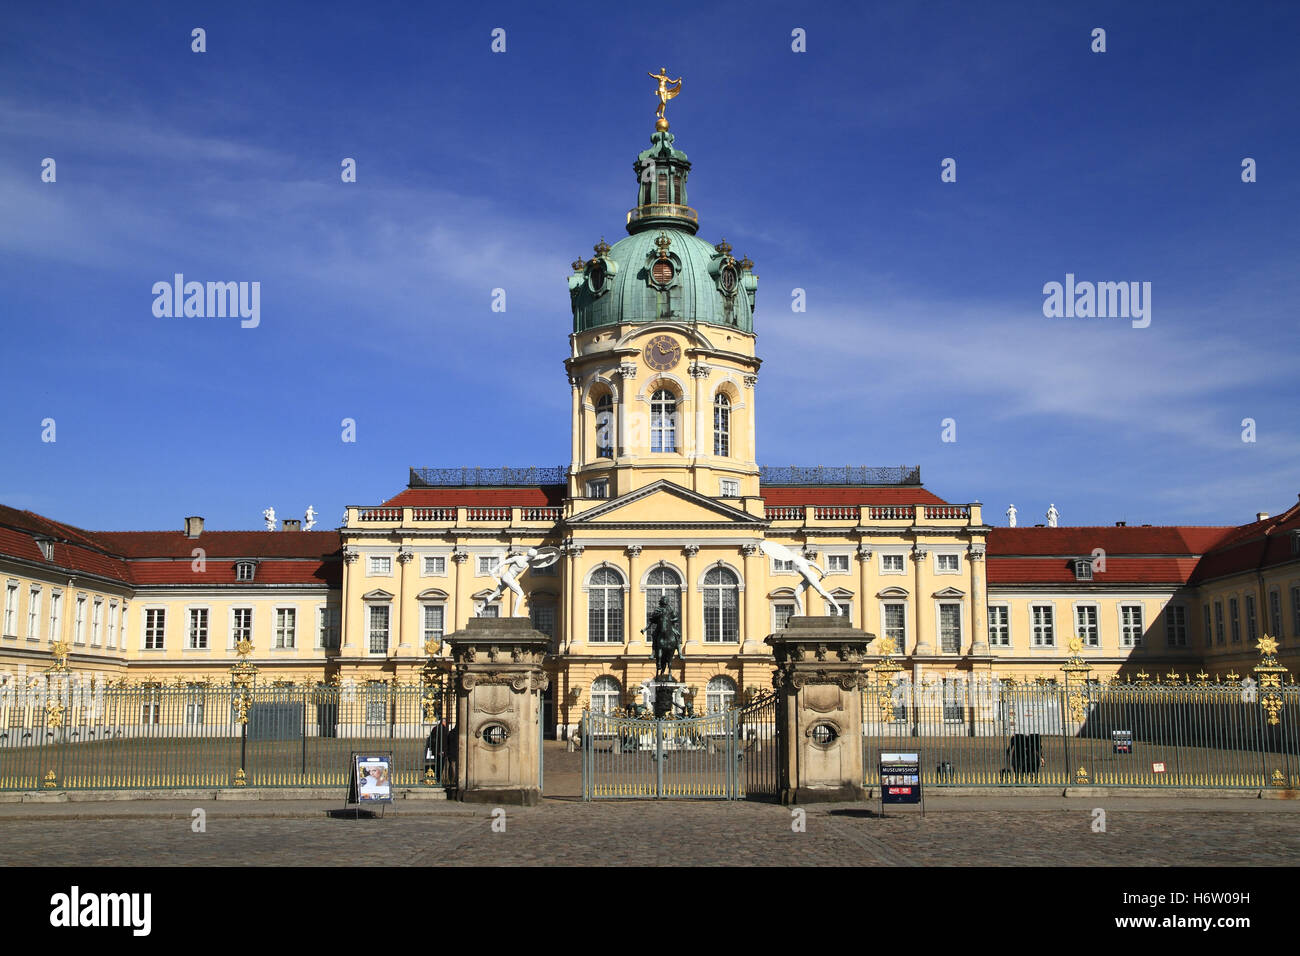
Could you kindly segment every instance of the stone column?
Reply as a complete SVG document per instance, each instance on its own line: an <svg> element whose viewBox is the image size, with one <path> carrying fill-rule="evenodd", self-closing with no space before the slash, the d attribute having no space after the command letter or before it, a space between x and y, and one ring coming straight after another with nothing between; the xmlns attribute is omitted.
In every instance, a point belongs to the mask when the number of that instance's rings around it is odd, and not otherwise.
<svg viewBox="0 0 1300 956"><path fill-rule="evenodd" d="M928 554L928 548L918 543L914 545L911 555L915 565L914 574L914 591L912 605L913 613L913 624L917 639L915 654L919 656L934 654L934 646L929 633L922 634L922 615L923 605L922 578L924 567Z"/></svg>
<svg viewBox="0 0 1300 956"><path fill-rule="evenodd" d="M462 567L469 558L469 552L456 548L450 556L455 568L454 572L451 598L448 613L449 620L444 621L444 630L453 631L458 629L462 626L461 603L460 597L461 587ZM473 615L465 615L463 619L468 619Z"/></svg>
<svg viewBox="0 0 1300 956"><path fill-rule="evenodd" d="M868 622L867 609L867 603L869 595L868 584L870 565L873 555L873 550L868 544L860 544L856 553L860 568L860 607L862 622L862 628L866 628ZM900 655L904 649L899 648ZM880 626L884 626L882 621Z"/></svg>
<svg viewBox="0 0 1300 956"><path fill-rule="evenodd" d="M539 728L542 715L542 694L550 681L541 667L550 642L545 634L532 629L529 618L471 618L464 630L445 636L453 654L458 756L454 785L457 799L468 802L532 806L541 802Z"/></svg>
<svg viewBox="0 0 1300 956"><path fill-rule="evenodd" d="M743 613L740 624L741 653L747 652L746 645L756 641L758 635L766 631L767 624L759 604L764 594L757 582L765 577L757 573L756 569L761 559L759 545L742 545L741 549L743 555L744 591L740 603Z"/></svg>
<svg viewBox="0 0 1300 956"><path fill-rule="evenodd" d="M699 545L685 545L683 550L686 560L685 579L683 587L681 617L682 647L682 659L686 658L685 650L693 642L695 646L691 650L699 650L702 645L703 631L697 633L698 640L692 641L693 628L695 623L694 608L697 600L695 588L696 574L696 557L699 551ZM700 601L702 607L702 597Z"/></svg>
<svg viewBox="0 0 1300 956"><path fill-rule="evenodd" d="M645 613L645 597L640 588L640 558L643 548L641 544L631 544L625 548L629 561L627 603L624 617L627 623L626 641L625 648L628 653L632 653L632 645L639 641L644 641L644 636L640 630L646 626Z"/></svg>
<svg viewBox="0 0 1300 956"><path fill-rule="evenodd" d="M772 680L777 692L778 757L781 798L783 804L865 800L862 730L862 689L869 679L862 662L875 635L853 626L845 616L791 617L785 630L773 633L765 641L772 647L777 666Z"/></svg>
<svg viewBox="0 0 1300 956"><path fill-rule="evenodd" d="M581 418L580 395L581 377L571 374L569 378L571 389L571 461L568 485L570 496L577 496L577 483L576 474L580 466L581 443L580 436Z"/></svg>
<svg viewBox="0 0 1300 956"><path fill-rule="evenodd" d="M748 427L748 455L746 461L757 463L756 444L756 387L757 375L745 375L743 379L745 387L749 390Z"/></svg>
<svg viewBox="0 0 1300 956"><path fill-rule="evenodd" d="M976 656L985 656L991 654L987 639L986 605L984 598L984 590L981 586L983 578L982 570L984 566L985 544L971 544L968 559L970 574L972 646L970 653Z"/></svg>
<svg viewBox="0 0 1300 956"><path fill-rule="evenodd" d="M413 552L405 547L398 551L397 560L399 566L396 622L397 628L397 639L389 655L396 657L400 655L398 648L412 644L411 636L413 632L411 625L407 597L410 566L415 556Z"/></svg>

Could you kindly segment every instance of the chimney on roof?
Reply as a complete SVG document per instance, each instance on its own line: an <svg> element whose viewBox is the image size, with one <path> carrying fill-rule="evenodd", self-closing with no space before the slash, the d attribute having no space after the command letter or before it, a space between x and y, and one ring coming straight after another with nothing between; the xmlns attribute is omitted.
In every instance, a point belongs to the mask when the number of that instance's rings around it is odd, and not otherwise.
<svg viewBox="0 0 1300 956"><path fill-rule="evenodd" d="M1269 512L1256 512L1256 521L1261 521L1266 519L1270 517Z"/></svg>
<svg viewBox="0 0 1300 956"><path fill-rule="evenodd" d="M297 531L301 530L301 519L282 519L282 530L287 531Z"/></svg>
<svg viewBox="0 0 1300 956"><path fill-rule="evenodd" d="M199 516L189 516L184 519L184 525L185 535L189 538L198 538L202 533L204 526L204 519Z"/></svg>

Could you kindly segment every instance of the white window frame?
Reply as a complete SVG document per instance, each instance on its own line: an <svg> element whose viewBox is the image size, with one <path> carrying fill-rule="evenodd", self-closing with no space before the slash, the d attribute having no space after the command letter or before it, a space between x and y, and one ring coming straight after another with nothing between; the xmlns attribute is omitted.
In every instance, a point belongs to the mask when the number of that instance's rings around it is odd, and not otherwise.
<svg viewBox="0 0 1300 956"><path fill-rule="evenodd" d="M50 607L49 624L50 634L49 641L53 643L62 640L62 598L63 594L61 590L52 588L50 595Z"/></svg>
<svg viewBox="0 0 1300 956"><path fill-rule="evenodd" d="M796 574L793 561L787 561L774 558L770 558L770 572L772 575L783 574Z"/></svg>
<svg viewBox="0 0 1300 956"><path fill-rule="evenodd" d="M430 609L439 609L441 616L441 625L437 630L437 638L440 642L446 634L446 602L441 600L428 600L420 602L420 620L421 646L431 638L428 620Z"/></svg>
<svg viewBox="0 0 1300 956"><path fill-rule="evenodd" d="M963 611L963 601L955 599L949 598L945 599L936 599L934 603L936 646L941 654L954 655L960 655L965 641L965 615ZM956 650L946 650L943 645L943 636L942 609L946 606L955 606L957 610L957 645Z"/></svg>
<svg viewBox="0 0 1300 956"><path fill-rule="evenodd" d="M1141 602L1128 601L1117 603L1117 614L1119 622L1119 645L1121 649L1141 647L1146 624L1144 606ZM1136 611L1136 624L1126 621L1126 610ZM1136 633L1132 630L1136 626Z"/></svg>
<svg viewBox="0 0 1300 956"><path fill-rule="evenodd" d="M494 577L504 558L504 552L497 551L489 553L479 553L475 555L475 577ZM484 561L491 561L490 565L485 568Z"/></svg>
<svg viewBox="0 0 1300 956"><path fill-rule="evenodd" d="M1087 602L1076 602L1072 605L1073 611L1074 634L1083 640L1083 646L1087 648L1102 648L1101 620L1100 605L1096 602ZM1081 619L1081 613L1084 609L1091 611L1092 625L1095 630L1095 640L1090 641L1084 635L1084 625Z"/></svg>
<svg viewBox="0 0 1300 956"><path fill-rule="evenodd" d="M1011 622L1010 605L1006 603L991 603L987 605L988 617L988 643L990 647L1011 647ZM992 611L1000 611L1002 620L1000 624L995 625ZM1000 628L1003 633L995 634L995 627Z"/></svg>
<svg viewBox="0 0 1300 956"><path fill-rule="evenodd" d="M145 606L141 619L141 638L140 647L142 651L153 652L166 651L167 607L158 605ZM156 628L151 628L149 623L152 615L161 614L161 632L159 645L155 647L149 647L150 633Z"/></svg>
<svg viewBox="0 0 1300 956"><path fill-rule="evenodd" d="M30 641L40 641L40 633L43 589L39 586L33 585L28 588L28 617L26 639Z"/></svg>
<svg viewBox="0 0 1300 956"><path fill-rule="evenodd" d="M586 497L592 499L608 499L609 495L609 478L600 478L587 481L585 487Z"/></svg>
<svg viewBox="0 0 1300 956"><path fill-rule="evenodd" d="M186 611L186 629L184 649L188 651L208 651L211 647L211 612L208 606L187 606ZM196 635L196 615L202 615L202 635ZM202 644L196 644L196 636L201 636Z"/></svg>
<svg viewBox="0 0 1300 956"><path fill-rule="evenodd" d="M736 498L740 497L740 483L739 479L729 478L719 478L719 497L728 498Z"/></svg>
<svg viewBox="0 0 1300 956"><path fill-rule="evenodd" d="M939 575L961 575L961 556L959 552L937 551L933 553L934 566L934 574ZM952 568L943 568L941 562L941 558L953 558L956 562L956 567Z"/></svg>
<svg viewBox="0 0 1300 956"><path fill-rule="evenodd" d="M772 632L785 629L785 624L780 622L777 609L788 607L791 613L785 617L787 622L789 618L797 615L798 607L793 598L786 599L780 598L776 598L771 600L770 617Z"/></svg>
<svg viewBox="0 0 1300 956"><path fill-rule="evenodd" d="M1165 610L1166 641L1169 647L1183 648L1188 646L1188 609L1185 603L1167 603Z"/></svg>
<svg viewBox="0 0 1300 956"><path fill-rule="evenodd" d="M584 609L588 644L607 646L621 644L624 640L629 621L629 598L627 578L621 570L612 566L598 565L589 572L583 588L586 600ZM616 591L619 597L619 619L615 628L610 626L611 606L606 598ZM594 576L602 570L613 571L617 584L593 584ZM591 625L593 611L601 611L603 638L595 639ZM604 603L600 609L592 607L592 596L595 591L601 591Z"/></svg>
<svg viewBox="0 0 1300 956"><path fill-rule="evenodd" d="M104 603L103 597L95 596L92 602L90 646L97 648L101 646Z"/></svg>
<svg viewBox="0 0 1300 956"><path fill-rule="evenodd" d="M588 690L591 713L607 714L621 707L623 690L621 682L612 675L598 675L592 682ZM598 698L600 699L600 708L596 707ZM599 691L597 685L601 685ZM610 689L611 684L614 689Z"/></svg>
<svg viewBox="0 0 1300 956"><path fill-rule="evenodd" d="M273 650L295 650L297 646L296 638L297 630L297 605L277 605L274 609L272 624L271 646Z"/></svg>
<svg viewBox="0 0 1300 956"><path fill-rule="evenodd" d="M880 575L903 575L907 574L906 551L878 551L879 570ZM887 568L885 563L886 558L897 559L899 564L897 569Z"/></svg>
<svg viewBox="0 0 1300 956"><path fill-rule="evenodd" d="M1094 578L1094 572L1091 560L1085 559L1074 559L1074 570L1075 580L1081 582L1091 582Z"/></svg>
<svg viewBox="0 0 1300 956"><path fill-rule="evenodd" d="M1279 587L1274 586L1269 589L1268 595L1269 601L1269 613L1270 627L1273 632L1271 636L1280 641L1284 638L1284 621Z"/></svg>
<svg viewBox="0 0 1300 956"><path fill-rule="evenodd" d="M10 579L6 581L5 601L3 626L0 631L6 637L17 637L16 629L18 606L19 584L17 580Z"/></svg>
<svg viewBox="0 0 1300 956"><path fill-rule="evenodd" d="M86 642L86 622L87 594L81 593L76 596L74 623L74 633L73 640L74 644L84 646Z"/></svg>
<svg viewBox="0 0 1300 956"><path fill-rule="evenodd" d="M849 575L852 571L852 561L850 553L846 552L826 553L826 566L827 576L836 575ZM843 567L835 567L834 562L843 561Z"/></svg>
<svg viewBox="0 0 1300 956"><path fill-rule="evenodd" d="M367 577L392 577L393 573L392 569L393 559L392 555L368 555L366 561Z"/></svg>
<svg viewBox="0 0 1300 956"><path fill-rule="evenodd" d="M744 597L743 579L740 574L733 569L724 565L713 565L705 570L697 589L700 596L700 604L704 619L703 643L713 645L739 644L741 638L741 623ZM728 594L735 594L735 635L729 635L725 626L725 613L724 600ZM732 584L709 584L705 583L713 572L723 570L732 578ZM707 603L711 592L718 602L716 607L710 608ZM717 636L710 639L709 630L712 623L716 623ZM710 612L716 612L716 621L710 621Z"/></svg>
<svg viewBox="0 0 1300 956"><path fill-rule="evenodd" d="M247 637L249 641L254 641L254 631L256 619L256 612L254 607L250 605L237 605L230 608L228 612L228 632L229 638L228 645L232 650L241 638L240 634L241 626L237 622L237 611L248 611Z"/></svg>
<svg viewBox="0 0 1300 956"><path fill-rule="evenodd" d="M881 637L895 637L895 655L905 655L911 637L910 630L911 624L909 610L909 601L903 597L879 599L878 604ZM892 606L898 606L902 608L902 632L901 639L889 632L888 617L888 609Z"/></svg>
<svg viewBox="0 0 1300 956"><path fill-rule="evenodd" d="M1028 607L1030 643L1030 648L1053 648L1057 647L1055 620L1055 604L1050 602L1036 604L1031 602ZM1039 609L1047 610L1047 614L1041 625L1035 618L1035 612ZM1045 636L1048 640L1039 640Z"/></svg>
<svg viewBox="0 0 1300 956"><path fill-rule="evenodd" d="M735 680L727 675L715 675L706 682L705 695L705 714L715 714L726 713L732 706L738 692ZM717 706L713 706L716 700Z"/></svg>
<svg viewBox="0 0 1300 956"><path fill-rule="evenodd" d="M109 600L108 605L106 643L106 649L116 649L116 644L118 628L119 603L115 600Z"/></svg>
<svg viewBox="0 0 1300 956"><path fill-rule="evenodd" d="M254 581L256 573L257 562L245 560L243 561L237 561L235 565L235 578L237 583L246 583Z"/></svg>
<svg viewBox="0 0 1300 956"><path fill-rule="evenodd" d="M433 555L423 555L421 562L421 577L444 577L448 576L447 567L448 556L444 554L437 554ZM437 561L441 561L441 570L430 570L430 563Z"/></svg>
<svg viewBox="0 0 1300 956"><path fill-rule="evenodd" d="M321 650L337 649L340 645L340 629L339 625L341 608L325 604L316 606L316 649Z"/></svg>
<svg viewBox="0 0 1300 956"><path fill-rule="evenodd" d="M369 601L365 603L366 651L367 656L387 656L392 645L392 603L388 601ZM374 639L376 631L374 620L375 612L380 609L385 612L385 622L383 631L384 643L382 650L375 650Z"/></svg>

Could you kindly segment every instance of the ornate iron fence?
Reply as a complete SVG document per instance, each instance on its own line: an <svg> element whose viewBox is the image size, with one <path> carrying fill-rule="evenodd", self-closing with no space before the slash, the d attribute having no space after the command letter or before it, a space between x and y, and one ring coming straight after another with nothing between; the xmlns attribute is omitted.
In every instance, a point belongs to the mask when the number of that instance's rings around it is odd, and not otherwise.
<svg viewBox="0 0 1300 956"><path fill-rule="evenodd" d="M529 466L525 467L494 467L490 468L468 467L410 468L409 487L525 486L565 484L569 472L566 466L543 467Z"/></svg>
<svg viewBox="0 0 1300 956"><path fill-rule="evenodd" d="M445 773L445 734L432 732L448 706L445 679L423 684L359 684L303 686L76 686L56 675L21 687L0 689L0 790L267 787L340 788L346 786L349 754L355 750L381 749L393 752L393 783L398 786L443 786Z"/></svg>
<svg viewBox="0 0 1300 956"><path fill-rule="evenodd" d="M837 485L921 485L920 466L875 467L868 466L760 466L760 486Z"/></svg>
<svg viewBox="0 0 1300 956"><path fill-rule="evenodd" d="M739 710L740 731L739 758L742 774L743 795L752 799L776 799L779 795L780 787L777 727L777 694L771 690L753 698Z"/></svg>
<svg viewBox="0 0 1300 956"><path fill-rule="evenodd" d="M680 719L663 719L584 712L582 736L583 800L608 799L737 799L745 796L743 776L739 770L742 757L739 711L732 709L720 713Z"/></svg>
<svg viewBox="0 0 1300 956"><path fill-rule="evenodd" d="M864 785L879 786L878 756L881 751L920 751L924 784L931 786L1089 786L1251 789L1300 786L1300 687L1291 684L1268 691L1275 703L1263 706L1264 690L1248 682L1106 683L1078 680L1055 683L964 680L947 680L916 686L906 680L875 680L863 690Z"/></svg>

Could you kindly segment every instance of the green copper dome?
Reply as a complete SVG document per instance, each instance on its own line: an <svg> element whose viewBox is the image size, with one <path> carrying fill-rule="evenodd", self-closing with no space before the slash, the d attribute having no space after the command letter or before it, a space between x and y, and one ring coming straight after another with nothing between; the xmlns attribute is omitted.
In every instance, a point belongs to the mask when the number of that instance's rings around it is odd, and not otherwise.
<svg viewBox="0 0 1300 956"><path fill-rule="evenodd" d="M757 279L748 258L737 262L725 240L715 246L695 236L698 225L696 211L686 205L686 180L691 166L684 152L673 148L673 135L665 130L654 133L651 147L640 153L634 166L638 181L638 206L628 213L627 230L632 234L609 247L602 238L591 261L577 260L569 280L575 332L616 324L667 321L711 324L751 332Z"/></svg>

